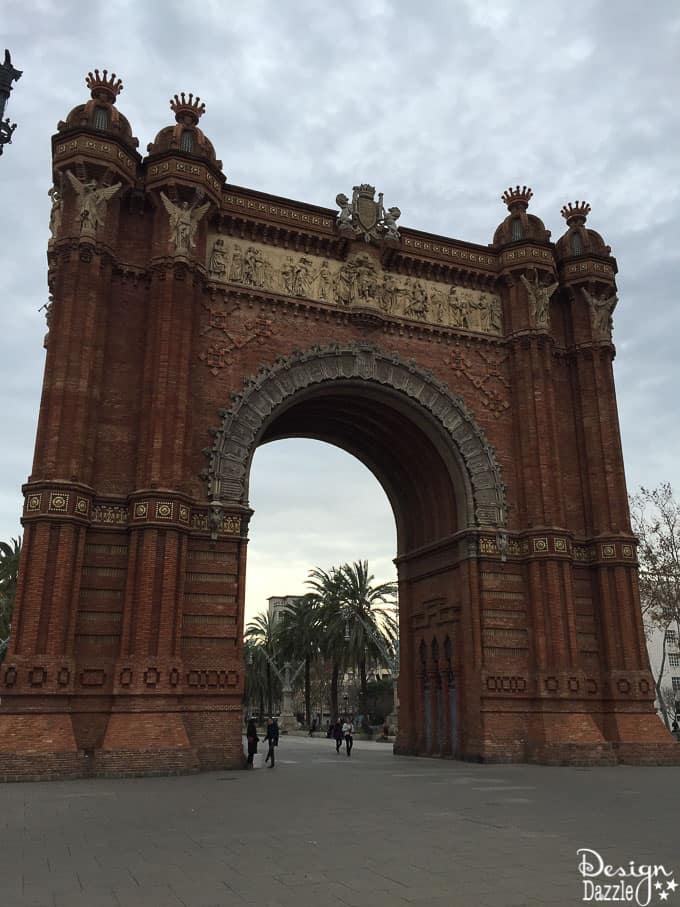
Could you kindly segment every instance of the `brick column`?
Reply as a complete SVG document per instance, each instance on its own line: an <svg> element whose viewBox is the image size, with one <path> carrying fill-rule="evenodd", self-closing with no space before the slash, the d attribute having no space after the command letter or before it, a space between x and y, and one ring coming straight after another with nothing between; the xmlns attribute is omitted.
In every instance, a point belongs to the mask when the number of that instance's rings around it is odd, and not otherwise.
<svg viewBox="0 0 680 907"><path fill-rule="evenodd" d="M67 776L82 772L83 760L74 734L70 698L79 687L74 642L86 534L93 503L92 477L112 270L111 257L92 237L62 241L51 253L50 283L53 297L41 407L32 473L26 486L24 514L25 535L9 653L0 673L3 707L0 724L0 777L12 777L15 772L41 777L55 771ZM49 719L32 714L40 710L49 715ZM28 762L20 754L31 754Z"/></svg>

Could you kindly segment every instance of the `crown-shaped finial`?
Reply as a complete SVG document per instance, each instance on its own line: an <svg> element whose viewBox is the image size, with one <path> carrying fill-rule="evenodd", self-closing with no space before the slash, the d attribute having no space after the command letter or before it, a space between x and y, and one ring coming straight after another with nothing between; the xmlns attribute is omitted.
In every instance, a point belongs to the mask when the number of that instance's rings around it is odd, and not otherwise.
<svg viewBox="0 0 680 907"><path fill-rule="evenodd" d="M186 116L190 119L192 125L196 125L200 117L205 111L205 105L197 95L194 99L193 93L188 93L188 99L183 91L179 97L176 93L170 103L171 110L175 113L176 121L181 122Z"/></svg>
<svg viewBox="0 0 680 907"><path fill-rule="evenodd" d="M97 68L93 72L89 72L86 79L86 85L91 91L92 99L97 98L98 95L105 94L107 101L113 104L117 96L123 90L123 83L113 72L109 78L107 69L103 70L101 75Z"/></svg>
<svg viewBox="0 0 680 907"><path fill-rule="evenodd" d="M587 216L591 210L591 206L585 201L582 202L577 200L575 203L568 203L562 207L561 212L566 221L568 226L577 225L582 225L586 223Z"/></svg>
<svg viewBox="0 0 680 907"><path fill-rule="evenodd" d="M533 195L532 189L526 186L520 187L519 185L514 188L510 187L504 192L501 199L507 206L510 212L527 209L529 201Z"/></svg>

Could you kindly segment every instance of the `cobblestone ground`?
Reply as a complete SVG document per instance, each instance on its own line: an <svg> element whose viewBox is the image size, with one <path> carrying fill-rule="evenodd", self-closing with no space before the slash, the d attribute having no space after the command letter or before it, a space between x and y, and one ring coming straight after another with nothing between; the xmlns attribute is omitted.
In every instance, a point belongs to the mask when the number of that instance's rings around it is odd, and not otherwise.
<svg viewBox="0 0 680 907"><path fill-rule="evenodd" d="M357 742L351 758L336 754L332 740L282 737L275 769L213 773L188 777L1 785L0 905L36 907L223 907L256 904L260 907L305 907L311 905L466 907L582 904L584 890L578 867L577 848L593 848L610 865L653 863L674 871L679 886L664 903L680 906L680 873L678 768L621 768L596 769L495 766L395 757L387 745ZM651 903L660 903L654 890Z"/></svg>

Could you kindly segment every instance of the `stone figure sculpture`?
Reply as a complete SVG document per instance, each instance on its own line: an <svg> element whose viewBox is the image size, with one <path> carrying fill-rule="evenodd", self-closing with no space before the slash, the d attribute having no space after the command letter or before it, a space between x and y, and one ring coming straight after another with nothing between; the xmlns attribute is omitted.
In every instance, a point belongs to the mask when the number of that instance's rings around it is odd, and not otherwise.
<svg viewBox="0 0 680 907"><path fill-rule="evenodd" d="M497 297L489 299L489 329L491 333L502 334L502 317L501 300Z"/></svg>
<svg viewBox="0 0 680 907"><path fill-rule="evenodd" d="M618 300L616 294L606 298L599 298L592 295L584 288L583 291L584 296L589 305L593 335L594 339L599 339L606 340L611 338L612 322L612 315Z"/></svg>
<svg viewBox="0 0 680 907"><path fill-rule="evenodd" d="M237 247L234 251L231 262L229 277L230 281L237 283L243 283L243 257L240 249Z"/></svg>
<svg viewBox="0 0 680 907"><path fill-rule="evenodd" d="M224 241L221 237L214 241L209 262L209 273L219 278L224 278L226 271L226 255L224 245Z"/></svg>
<svg viewBox="0 0 680 907"><path fill-rule="evenodd" d="M160 198L169 216L171 236L171 241L174 245L176 254L188 255L195 246L195 236L198 224L210 207L210 201L198 206L201 196L198 192L191 206L186 200L177 206L161 190Z"/></svg>
<svg viewBox="0 0 680 907"><path fill-rule="evenodd" d="M397 221L401 215L401 211L397 206L389 208L386 212L383 213L383 222L385 229L385 239L398 241L401 238L397 228Z"/></svg>
<svg viewBox="0 0 680 907"><path fill-rule="evenodd" d="M340 209L336 223L338 232L358 238L362 238L367 242L383 238L398 242L400 238L396 223L401 214L399 207L392 207L386 210L383 204L383 193L379 193L377 202L375 198L375 188L368 184L354 185L351 203L345 193L339 193L336 197L336 203Z"/></svg>
<svg viewBox="0 0 680 907"><path fill-rule="evenodd" d="M353 233L352 222L352 208L350 205L348 197L343 193L339 193L336 197L336 203L341 209L338 217L337 224L338 230L342 231L348 228Z"/></svg>
<svg viewBox="0 0 680 907"><path fill-rule="evenodd" d="M50 245L57 240L61 225L63 210L63 200L61 190L54 184L48 193L52 203L52 207L50 213L49 228L51 235L50 239L47 243Z"/></svg>
<svg viewBox="0 0 680 907"><path fill-rule="evenodd" d="M557 282L547 285L542 285L537 272L533 282L528 281L523 274L520 278L528 292L530 309L534 326L538 328L544 328L549 326L550 318L549 306L551 297L559 285Z"/></svg>
<svg viewBox="0 0 680 907"><path fill-rule="evenodd" d="M121 186L120 182L108 187L99 185L96 180L81 181L68 169L66 174L78 197L80 230L81 235L95 236L98 227L103 225L105 218L107 202L113 197Z"/></svg>
<svg viewBox="0 0 680 907"><path fill-rule="evenodd" d="M405 316L420 319L425 319L428 311L428 296L420 281L416 281L412 290L412 299L406 308L405 312Z"/></svg>
<svg viewBox="0 0 680 907"><path fill-rule="evenodd" d="M324 259L316 276L317 284L317 295L320 300L328 301L332 301L332 274L329 268L328 261Z"/></svg>
<svg viewBox="0 0 680 907"><path fill-rule="evenodd" d="M289 255L281 266L280 277L283 290L289 295L294 295L295 272L296 268L293 258Z"/></svg>
<svg viewBox="0 0 680 907"><path fill-rule="evenodd" d="M272 284L271 265L266 256L257 248L253 246L249 246L244 254L243 265L242 282L247 285L262 288L271 288Z"/></svg>
<svg viewBox="0 0 680 907"><path fill-rule="evenodd" d="M462 296L458 288L454 286L449 291L448 307L450 326L466 329L470 329L470 312L467 299Z"/></svg>
<svg viewBox="0 0 680 907"><path fill-rule="evenodd" d="M294 268L293 277L293 296L308 297L312 279L312 261L305 257L301 257Z"/></svg>

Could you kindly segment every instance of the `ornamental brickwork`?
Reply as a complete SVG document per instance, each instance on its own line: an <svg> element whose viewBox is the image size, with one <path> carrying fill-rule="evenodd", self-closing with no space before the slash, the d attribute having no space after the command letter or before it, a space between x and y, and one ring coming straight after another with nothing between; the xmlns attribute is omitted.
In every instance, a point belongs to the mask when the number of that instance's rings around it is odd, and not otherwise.
<svg viewBox="0 0 680 907"><path fill-rule="evenodd" d="M585 225L590 207L579 201L563 208L568 231L554 244L539 217L528 213L531 189L512 187L502 196L509 212L487 247L410 230L368 183L336 196L338 212L228 184L213 146L198 125L206 106L189 94L173 97L174 120L140 156L129 122L115 107L121 80L97 71L86 80L93 97L70 112L53 139L47 356L34 463L25 490L23 551L10 646L0 670L0 779L183 772L242 764L243 612L250 505L247 480L256 446L288 435L321 438L354 454L376 474L392 504L397 526L401 640L399 753L574 764L678 761L672 740L656 717L639 605L635 540L630 527L612 369L616 263L600 235Z"/></svg>

